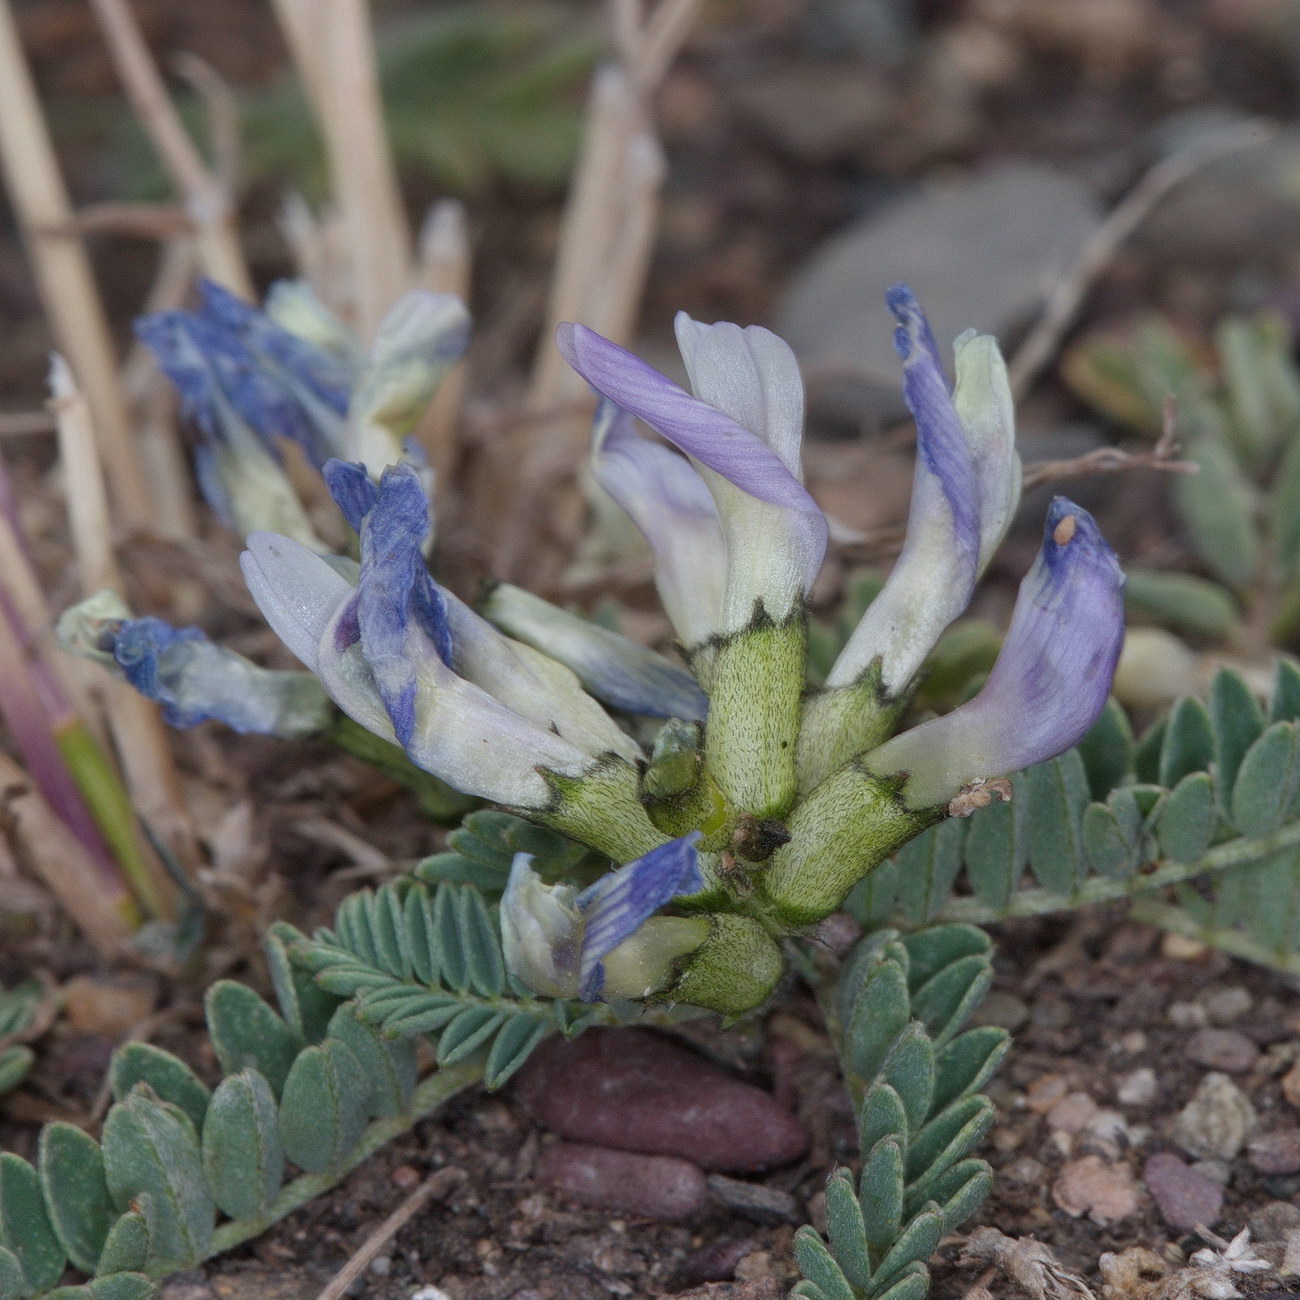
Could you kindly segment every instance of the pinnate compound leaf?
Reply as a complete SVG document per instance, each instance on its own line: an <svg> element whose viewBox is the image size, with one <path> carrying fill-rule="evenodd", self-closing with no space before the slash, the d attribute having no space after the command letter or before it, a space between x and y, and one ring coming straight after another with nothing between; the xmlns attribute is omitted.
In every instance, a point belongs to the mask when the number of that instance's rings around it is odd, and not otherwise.
<svg viewBox="0 0 1300 1300"><path fill-rule="evenodd" d="M912 1012L923 1022L933 1038L936 1047L942 1047L961 1027L985 995L992 980L991 964L985 954L972 954L953 962L939 971L915 992L912 999Z"/></svg>
<svg viewBox="0 0 1300 1300"><path fill-rule="evenodd" d="M895 1041L880 1069L879 1074L898 1094L903 1104L910 1132L918 1129L930 1112L933 1100L935 1083L935 1052L933 1042L920 1021L912 1021Z"/></svg>
<svg viewBox="0 0 1300 1300"><path fill-rule="evenodd" d="M470 1006L456 1015L440 1035L437 1048L438 1064L449 1066L465 1059L487 1042L490 1038L505 1021L506 1013L491 1007Z"/></svg>
<svg viewBox="0 0 1300 1300"><path fill-rule="evenodd" d="M109 1193L103 1156L98 1144L80 1129L68 1123L57 1121L45 1126L40 1135L38 1167L45 1204L50 1217L50 1224L72 1264L88 1274L94 1271L107 1234L117 1215Z"/></svg>
<svg viewBox="0 0 1300 1300"><path fill-rule="evenodd" d="M271 1007L249 987L230 980L220 980L209 989L205 999L205 1006L209 1033L224 1074L234 1074L251 1066L264 1076L275 1094L279 1096L303 1041Z"/></svg>
<svg viewBox="0 0 1300 1300"><path fill-rule="evenodd" d="M979 902L997 912L1007 908L1027 864L1027 848L1024 832L1026 801L1023 776L1018 775L1013 781L1013 798L1010 802L995 801L971 820L965 843L965 865L972 890Z"/></svg>
<svg viewBox="0 0 1300 1300"><path fill-rule="evenodd" d="M1125 712L1115 699L1109 698L1094 725L1080 742L1077 748L1084 767L1092 800L1103 800L1110 791L1124 782L1133 771L1135 743L1131 725Z"/></svg>
<svg viewBox="0 0 1300 1300"><path fill-rule="evenodd" d="M845 1028L845 1071L856 1080L867 1081L877 1073L891 1044L906 1027L912 1016L906 976L896 963L880 960L862 982Z"/></svg>
<svg viewBox="0 0 1300 1300"><path fill-rule="evenodd" d="M44 1290L57 1284L65 1266L67 1255L49 1220L38 1174L30 1164L16 1155L6 1153L0 1156L0 1244L14 1254L29 1285L36 1290Z"/></svg>
<svg viewBox="0 0 1300 1300"><path fill-rule="evenodd" d="M284 1156L280 1132L280 1118L272 1091L264 1077L251 1067L223 1080L213 1096L203 1130L202 1145L204 1168L217 1206L232 1219L258 1219L266 1213L283 1184Z"/></svg>
<svg viewBox="0 0 1300 1300"><path fill-rule="evenodd" d="M286 1080L281 1100L281 1138L286 1158L308 1173L318 1173L338 1168L360 1140L371 1106L372 1086L355 1054L343 1042L327 1037L321 1044L307 1048L298 1055Z"/></svg>
<svg viewBox="0 0 1300 1300"><path fill-rule="evenodd" d="M961 868L963 843L968 825L964 819L950 818L923 832L908 843L897 854L899 877L897 901L910 925L928 925L947 900Z"/></svg>
<svg viewBox="0 0 1300 1300"><path fill-rule="evenodd" d="M317 1043L325 1036L329 1019L340 1004L340 999L317 985L310 971L291 958L290 951L307 943L306 936L286 922L276 922L270 928L264 942L264 948L281 1016L298 1038L306 1043Z"/></svg>
<svg viewBox="0 0 1300 1300"><path fill-rule="evenodd" d="M877 1295L873 1300L923 1300L929 1289L930 1281L928 1269L924 1263L914 1262L905 1267L901 1277L885 1290Z"/></svg>
<svg viewBox="0 0 1300 1300"><path fill-rule="evenodd" d="M899 942L907 956L906 966L909 988L913 995L938 972L967 957L991 955L992 947L988 934L977 926L954 923L921 930L902 936Z"/></svg>
<svg viewBox="0 0 1300 1300"><path fill-rule="evenodd" d="M1278 661L1270 703L1269 722L1300 720L1300 665L1291 659L1283 658ZM1300 449L1300 438L1294 444Z"/></svg>
<svg viewBox="0 0 1300 1300"><path fill-rule="evenodd" d="M201 1131L211 1094L190 1067L173 1055L150 1044L137 1042L127 1044L115 1053L110 1068L110 1084L114 1100L123 1101L138 1083L146 1083L158 1097L179 1107L190 1119L197 1131Z"/></svg>

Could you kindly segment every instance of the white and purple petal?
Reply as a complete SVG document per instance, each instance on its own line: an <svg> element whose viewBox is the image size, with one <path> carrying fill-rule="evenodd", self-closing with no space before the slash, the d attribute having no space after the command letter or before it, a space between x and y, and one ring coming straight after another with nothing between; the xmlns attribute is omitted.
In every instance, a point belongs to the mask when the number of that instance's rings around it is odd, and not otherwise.
<svg viewBox="0 0 1300 1300"><path fill-rule="evenodd" d="M590 693L611 707L632 715L703 722L709 702L694 677L664 656L613 631L510 584L496 584L479 605L484 616L508 635L567 666Z"/></svg>
<svg viewBox="0 0 1300 1300"><path fill-rule="evenodd" d="M582 326L565 324L557 332L557 343L570 364L598 392L647 423L692 458L705 477L717 503L728 550L727 580L721 622L722 631L737 631L749 624L757 600L762 600L768 615L780 621L790 614L810 588L824 558L828 529L824 515L780 455L759 431L748 429L729 414L690 394L626 350ZM753 353L742 343L746 359L739 381L748 383L755 375ZM746 410L766 409L761 395L755 394ZM786 406L773 402L778 424L787 412ZM762 503L776 509L765 511L756 508Z"/></svg>
<svg viewBox="0 0 1300 1300"><path fill-rule="evenodd" d="M884 588L869 607L827 677L831 688L852 685L879 659L884 690L892 696L902 694L946 626L967 606L977 577L981 550L980 487L967 437L955 409L927 321L906 286L895 286L886 297L898 320L894 344L904 362L904 395L917 425L917 454L905 544Z"/></svg>
<svg viewBox="0 0 1300 1300"><path fill-rule="evenodd" d="M675 897L693 894L704 888L696 846L702 835L696 831L660 846L631 863L605 875L577 897L577 906L583 918L580 960L580 997L589 1002L598 999L605 978L601 961L642 926L647 920Z"/></svg>
<svg viewBox="0 0 1300 1300"><path fill-rule="evenodd" d="M684 646L693 650L718 631L726 579L726 547L716 504L706 484L689 461L670 448L636 435L631 414L607 399L600 400L593 426L591 467L596 480L631 519L649 544L654 560L656 588L668 616Z"/></svg>
<svg viewBox="0 0 1300 1300"><path fill-rule="evenodd" d="M1123 640L1123 576L1116 557L1088 513L1062 496L1050 505L1040 556L1022 584L1005 643L984 687L973 700L950 713L891 739L867 756L867 768L879 775L909 773L903 794L914 808L945 803L972 781L1014 772L1060 754L1082 739L1105 704Z"/></svg>

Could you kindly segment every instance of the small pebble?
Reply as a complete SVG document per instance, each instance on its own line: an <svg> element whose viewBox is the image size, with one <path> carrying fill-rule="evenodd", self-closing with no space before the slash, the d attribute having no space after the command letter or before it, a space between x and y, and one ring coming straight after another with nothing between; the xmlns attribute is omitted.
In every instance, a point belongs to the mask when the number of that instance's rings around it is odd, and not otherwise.
<svg viewBox="0 0 1300 1300"><path fill-rule="evenodd" d="M1143 1166L1143 1181L1155 1200L1159 1212L1168 1225L1178 1231L1191 1231L1199 1224L1210 1228L1223 1213L1224 1190L1172 1153L1164 1152L1149 1157Z"/></svg>
<svg viewBox="0 0 1300 1300"><path fill-rule="evenodd" d="M1025 1103L1028 1109L1040 1114L1045 1114L1069 1094L1069 1084L1064 1076L1056 1074L1045 1074L1034 1080L1026 1090Z"/></svg>
<svg viewBox="0 0 1300 1300"><path fill-rule="evenodd" d="M756 1250L759 1245L754 1237L726 1238L706 1244L688 1256L681 1266L680 1275L682 1281L689 1285L730 1280L734 1276L736 1267L739 1261Z"/></svg>
<svg viewBox="0 0 1300 1300"><path fill-rule="evenodd" d="M436 1286L430 1285L422 1287L411 1295L410 1300L453 1300L447 1292Z"/></svg>
<svg viewBox="0 0 1300 1300"><path fill-rule="evenodd" d="M542 1185L566 1192L590 1207L628 1213L659 1220L676 1221L692 1217L702 1211L709 1200L705 1178L700 1168L678 1157L639 1154L586 1144L558 1142L542 1153L537 1176Z"/></svg>
<svg viewBox="0 0 1300 1300"><path fill-rule="evenodd" d="M1121 1104L1135 1106L1144 1106L1152 1102L1157 1094L1157 1080L1154 1070L1149 1067L1140 1067L1127 1074L1120 1082L1116 1092L1117 1099Z"/></svg>
<svg viewBox="0 0 1300 1300"><path fill-rule="evenodd" d="M1066 1163L1052 1189L1053 1197L1058 1207L1075 1218L1086 1214L1095 1223L1104 1226L1127 1217L1137 1210L1139 1202L1138 1188L1127 1165L1109 1163L1096 1155L1088 1155Z"/></svg>
<svg viewBox="0 0 1300 1300"><path fill-rule="evenodd" d="M420 1174L415 1168L407 1164L403 1164L396 1167L391 1171L390 1178L395 1187L403 1191L411 1191L420 1181Z"/></svg>
<svg viewBox="0 0 1300 1300"><path fill-rule="evenodd" d="M1068 1094L1054 1105L1046 1116L1049 1126L1054 1130L1075 1134L1085 1130L1099 1110L1096 1104L1085 1092L1073 1092Z"/></svg>
<svg viewBox="0 0 1300 1300"><path fill-rule="evenodd" d="M1282 1092L1287 1102L1294 1107L1300 1108L1300 1059L1281 1079Z"/></svg>
<svg viewBox="0 0 1300 1300"><path fill-rule="evenodd" d="M1000 1177L1012 1182L1027 1186L1041 1186L1046 1174L1046 1168L1040 1161L1030 1156L1021 1156L1002 1168L999 1172Z"/></svg>
<svg viewBox="0 0 1300 1300"><path fill-rule="evenodd" d="M1140 1030L1131 1030L1123 1034L1119 1040L1119 1045L1125 1053L1132 1055L1144 1051L1148 1044L1147 1034Z"/></svg>
<svg viewBox="0 0 1300 1300"><path fill-rule="evenodd" d="M787 1163L807 1151L808 1136L794 1115L763 1090L734 1078L676 1041L644 1029L590 1029L575 1040L553 1037L535 1051L518 1077L515 1095L535 1120L565 1138L658 1155L679 1156L709 1170L749 1172Z"/></svg>
<svg viewBox="0 0 1300 1300"><path fill-rule="evenodd" d="M1203 958L1209 951L1209 947L1205 942L1167 931L1161 938L1161 955L1169 960L1194 961Z"/></svg>
<svg viewBox="0 0 1300 1300"><path fill-rule="evenodd" d="M1284 1175L1300 1172L1300 1128L1285 1128L1255 1135L1247 1142L1247 1157L1251 1165L1260 1173L1271 1176Z"/></svg>
<svg viewBox="0 0 1300 1300"><path fill-rule="evenodd" d="M1211 1072L1204 1076L1194 1096L1178 1115L1174 1127L1174 1139L1183 1150L1196 1157L1215 1157L1229 1161L1238 1154L1256 1123L1256 1112L1247 1097L1225 1073Z"/></svg>
<svg viewBox="0 0 1300 1300"><path fill-rule="evenodd" d="M1235 1074L1248 1072L1257 1062L1260 1054L1259 1048L1250 1038L1236 1030L1206 1027L1198 1030L1187 1041L1183 1050L1188 1058L1208 1068Z"/></svg>
<svg viewBox="0 0 1300 1300"><path fill-rule="evenodd" d="M373 1259L369 1266L370 1272L381 1277L385 1277L391 1272L392 1264L392 1260L388 1255L380 1254Z"/></svg>
<svg viewBox="0 0 1300 1300"><path fill-rule="evenodd" d="M994 990L987 995L971 1018L970 1024L975 1027L990 1025L1001 1027L1013 1032L1022 1027L1029 1018L1030 1012L1028 1005L1019 996L1000 990Z"/></svg>
<svg viewBox="0 0 1300 1300"><path fill-rule="evenodd" d="M1170 1023L1179 1028L1200 1028L1208 1025L1208 1015L1204 1007L1199 1003L1187 1001L1173 1001L1169 1005L1165 1014Z"/></svg>
<svg viewBox="0 0 1300 1300"><path fill-rule="evenodd" d="M1219 1026L1228 1026L1244 1018L1253 1009L1254 1001L1250 993L1244 988L1236 986L1205 990L1198 998L1212 1024Z"/></svg>
<svg viewBox="0 0 1300 1300"><path fill-rule="evenodd" d="M1273 1201L1250 1213L1248 1224L1255 1240L1262 1242L1279 1242L1285 1240L1290 1233L1300 1228L1300 1208L1288 1201Z"/></svg>

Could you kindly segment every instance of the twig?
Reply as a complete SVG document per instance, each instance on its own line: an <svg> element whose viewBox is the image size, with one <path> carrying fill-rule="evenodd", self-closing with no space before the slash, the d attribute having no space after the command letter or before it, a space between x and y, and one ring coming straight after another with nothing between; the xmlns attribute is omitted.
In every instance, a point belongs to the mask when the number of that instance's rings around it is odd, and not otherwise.
<svg viewBox="0 0 1300 1300"><path fill-rule="evenodd" d="M1194 462L1176 459L1179 448L1176 427L1176 400L1172 394L1167 394L1162 405L1162 430L1159 440L1149 451L1134 453L1115 447L1102 447L1072 459L1035 462L1025 468L1022 490L1027 491L1046 482L1061 481L1097 473L1108 473L1142 468L1182 474L1196 474L1201 467Z"/></svg>
<svg viewBox="0 0 1300 1300"><path fill-rule="evenodd" d="M466 302L469 294L472 262L465 210L459 201L447 199L434 204L430 209L421 228L415 282L418 287L441 293L451 293ZM447 492L457 456L457 438L467 377L463 360L446 374L416 431L435 471L435 481L441 495Z"/></svg>
<svg viewBox="0 0 1300 1300"><path fill-rule="evenodd" d="M201 259L208 276L247 299L254 297L253 284L236 234L231 196L205 163L178 114L126 0L91 0L118 72L139 119L183 201L196 230Z"/></svg>
<svg viewBox="0 0 1300 1300"><path fill-rule="evenodd" d="M55 432L56 426L53 416L47 411L0 413L0 438L49 434Z"/></svg>
<svg viewBox="0 0 1300 1300"><path fill-rule="evenodd" d="M1117 251L1135 232L1168 193L1208 164L1229 154L1266 143L1273 131L1259 122L1227 130L1155 164L1100 224L1088 239L1070 272L1055 286L1041 316L1017 350L1008 367L1012 392L1016 398L1022 398L1058 349L1093 283Z"/></svg>
<svg viewBox="0 0 1300 1300"><path fill-rule="evenodd" d="M50 227L67 226L73 214L28 69L23 58L9 0L0 0L0 160L52 330L96 413L98 451L112 484L114 502L123 525L130 530L148 530L153 518L153 505L118 377L111 336L83 245L75 237L46 233Z"/></svg>
<svg viewBox="0 0 1300 1300"><path fill-rule="evenodd" d="M165 240L193 229L189 214L178 205L165 203L134 203L115 201L105 201L85 206L72 215L69 221L41 226L39 233L62 237L99 233L123 234L148 239Z"/></svg>
<svg viewBox="0 0 1300 1300"><path fill-rule="evenodd" d="M372 1232L339 1272L319 1294L316 1300L340 1300L383 1248L414 1216L434 1195L448 1191L449 1175L457 1171L444 1168L436 1171L408 1195L406 1199Z"/></svg>
<svg viewBox="0 0 1300 1300"><path fill-rule="evenodd" d="M197 866L198 854L179 779L156 708L125 683L107 678L103 684L107 717L126 782L139 815L191 875ZM108 586L121 591L121 576L111 547L107 504L97 463L87 450L93 446L94 434L89 408L76 389L61 358L55 357L51 375L52 406L58 419L60 455L65 478L71 529L84 593L90 594ZM153 870L152 891L140 901L157 915L171 915L175 902L175 886L152 853L146 858Z"/></svg>
<svg viewBox="0 0 1300 1300"><path fill-rule="evenodd" d="M193 88L203 101L206 110L215 180L226 194L234 194L240 173L241 141L238 101L231 86L212 65L195 54L183 51L174 58L175 71Z"/></svg>

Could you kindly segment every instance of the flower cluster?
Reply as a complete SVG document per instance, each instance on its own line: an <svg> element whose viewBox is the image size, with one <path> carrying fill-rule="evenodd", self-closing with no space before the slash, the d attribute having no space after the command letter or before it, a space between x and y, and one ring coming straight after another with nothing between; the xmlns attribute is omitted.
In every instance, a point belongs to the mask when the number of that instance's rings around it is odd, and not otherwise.
<svg viewBox="0 0 1300 1300"><path fill-rule="evenodd" d="M458 791L508 807L581 840L621 865L587 888L540 880L521 854L502 901L503 939L513 974L544 996L676 998L734 1013L762 1002L783 970L778 938L829 915L857 882L926 826L963 808L964 791L1061 752L1081 739L1104 705L1123 635L1122 573L1089 514L1061 497L1051 504L1040 556L1024 581L1003 649L981 692L951 713L898 732L928 653L966 603L1015 514L1021 489L1010 390L996 341L971 333L957 339L952 386L925 318L909 290L899 285L888 296L918 450L906 543L887 584L862 618L819 692L807 690L805 608L827 547L828 522L802 482L803 386L792 350L767 329L676 320L691 392L581 324L560 327L558 347L599 398L592 439L593 477L641 531L654 556L656 586L679 639L678 662L516 588L500 584L473 610L435 580L425 559L433 544L427 475L400 442L464 338L464 311L427 295L397 305L369 357L298 288L277 288L263 314L209 287L201 311L147 318L139 328L182 393L203 435L200 472L210 496L247 533L244 578L264 617L308 672L269 674L203 639L110 606L73 611L64 633L164 704L178 726L217 716L238 727L300 734L317 726L326 701ZM285 485L259 496L247 485L271 481L279 437L300 443L359 541L354 557L330 555L286 507ZM637 740L659 719L649 750Z"/></svg>

